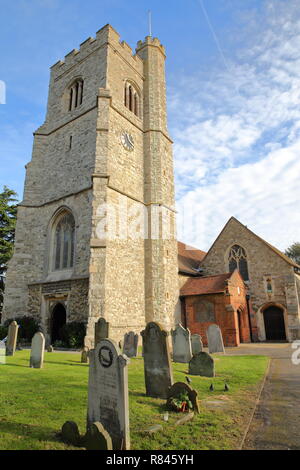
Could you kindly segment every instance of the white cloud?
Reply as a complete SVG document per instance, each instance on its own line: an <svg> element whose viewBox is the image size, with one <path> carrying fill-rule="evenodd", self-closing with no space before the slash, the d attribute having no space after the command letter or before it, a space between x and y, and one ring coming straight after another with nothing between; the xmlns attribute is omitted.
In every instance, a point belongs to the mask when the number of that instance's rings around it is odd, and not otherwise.
<svg viewBox="0 0 300 470"><path fill-rule="evenodd" d="M300 203L299 179L300 165L300 13L296 7L296 2L291 1L287 9L282 2L273 0L266 3L263 20L250 22L252 42L246 43L227 59L228 69L211 71L205 76L202 72L177 81L176 93L171 93L171 108L173 116L171 132L176 144L174 145L177 198L179 214L179 238L202 249L207 249L230 216L234 215L253 230L279 248L284 249L295 240L300 240L300 213L297 209ZM183 226L188 229L186 234L180 230ZM190 220L183 221L190 211Z"/></svg>

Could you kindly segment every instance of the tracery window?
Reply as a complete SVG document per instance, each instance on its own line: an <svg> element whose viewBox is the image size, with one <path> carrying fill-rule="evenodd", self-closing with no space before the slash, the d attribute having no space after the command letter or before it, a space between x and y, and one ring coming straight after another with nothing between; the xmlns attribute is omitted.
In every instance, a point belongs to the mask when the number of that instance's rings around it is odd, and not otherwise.
<svg viewBox="0 0 300 470"><path fill-rule="evenodd" d="M137 116L139 117L140 115L140 98L139 94L132 84L128 82L125 83L124 92L124 105L132 112Z"/></svg>
<svg viewBox="0 0 300 470"><path fill-rule="evenodd" d="M237 245L233 245L230 250L229 253L228 259L229 267L229 271L232 272L236 269L238 269L244 281L248 281L249 279L248 267L247 256L245 251L241 246Z"/></svg>
<svg viewBox="0 0 300 470"><path fill-rule="evenodd" d="M69 111L71 111L75 109L82 104L83 98L83 87L84 83L82 79L77 79L71 86L69 89Z"/></svg>
<svg viewBox="0 0 300 470"><path fill-rule="evenodd" d="M53 250L51 250L52 256L52 264L53 270L58 270L71 269L74 264L74 255L75 233L75 221L73 215L69 212L65 212L62 214L60 214L54 223L53 228L52 236L53 244Z"/></svg>

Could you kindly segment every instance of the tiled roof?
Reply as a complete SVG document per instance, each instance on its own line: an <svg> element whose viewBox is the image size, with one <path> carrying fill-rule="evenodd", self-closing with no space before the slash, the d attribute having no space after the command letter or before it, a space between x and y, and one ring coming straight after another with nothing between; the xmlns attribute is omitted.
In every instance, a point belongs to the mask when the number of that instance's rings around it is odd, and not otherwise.
<svg viewBox="0 0 300 470"><path fill-rule="evenodd" d="M213 276L193 278L189 278L183 286L180 291L180 295L183 296L210 294L221 293L225 291L227 284L228 279L232 276L233 273L227 273Z"/></svg>
<svg viewBox="0 0 300 470"><path fill-rule="evenodd" d="M181 242L178 242L178 260L179 272L191 275L199 275L199 272L197 270L201 261L202 261L206 253L198 249L185 244Z"/></svg>

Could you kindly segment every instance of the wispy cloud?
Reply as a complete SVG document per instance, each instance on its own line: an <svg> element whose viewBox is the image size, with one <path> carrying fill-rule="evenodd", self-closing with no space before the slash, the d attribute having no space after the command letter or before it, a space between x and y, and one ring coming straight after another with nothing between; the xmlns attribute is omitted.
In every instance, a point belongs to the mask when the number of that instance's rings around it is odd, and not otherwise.
<svg viewBox="0 0 300 470"><path fill-rule="evenodd" d="M264 9L259 12L260 18L255 22L255 11L252 11L252 23L243 26L251 29L251 34L241 44L227 60L228 67L209 71L209 77L201 71L189 77L181 77L171 91L171 110L173 114L171 133L175 141L175 153L178 208L181 213L190 211L189 204L193 209L192 220L184 225L191 228L183 236L187 242L198 245L202 249L208 248L229 217L233 214L272 243L283 249L295 240L300 239L300 216L296 213L300 202L300 192L298 188L300 137L300 13L293 0L285 9L286 2L272 0L264 3Z"/></svg>

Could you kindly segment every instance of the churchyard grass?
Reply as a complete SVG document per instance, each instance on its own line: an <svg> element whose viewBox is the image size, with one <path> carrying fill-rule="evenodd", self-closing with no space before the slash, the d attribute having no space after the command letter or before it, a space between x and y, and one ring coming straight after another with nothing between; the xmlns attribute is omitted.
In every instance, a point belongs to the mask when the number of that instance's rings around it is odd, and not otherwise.
<svg viewBox="0 0 300 470"><path fill-rule="evenodd" d="M129 366L129 392L130 414L131 448L136 450L143 449L177 450L182 449L237 449L255 404L256 397L268 363L268 358L261 356L227 356L215 355L216 378L189 376L192 380L191 386L197 390L200 403L200 412L190 423L175 427L175 421L183 414L169 413L169 421L165 422L162 417L166 411L165 400L150 398L145 396L143 361L141 357L131 359ZM85 430L87 403L88 365L80 363L80 353L45 353L44 369L32 369L28 368L30 351L16 351L15 356L6 358L8 363L0 366L0 449L70 449L74 448L61 443L57 434L66 420L77 421L82 435ZM174 381L184 381L189 365L173 363ZM162 424L163 430L151 436L146 435L143 431L155 424ZM229 392L223 392L225 380L229 387ZM214 392L209 392L210 383L214 384Z"/></svg>

